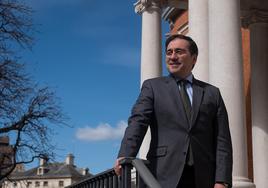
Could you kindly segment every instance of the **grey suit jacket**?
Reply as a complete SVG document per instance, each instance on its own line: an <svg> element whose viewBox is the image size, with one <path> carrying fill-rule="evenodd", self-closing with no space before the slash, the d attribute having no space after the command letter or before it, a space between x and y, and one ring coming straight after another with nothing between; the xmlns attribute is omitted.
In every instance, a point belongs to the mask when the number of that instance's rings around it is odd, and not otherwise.
<svg viewBox="0 0 268 188"><path fill-rule="evenodd" d="M192 105L193 113L191 122L188 121L183 106L176 81L170 76L146 80L143 84L140 94L132 110L132 114L129 118L127 127L121 145L118 157L136 157L148 127L150 125L151 133L151 142L147 158L150 162L149 167L151 171L157 179L163 188L176 188L182 173L186 160L187 149L190 143L193 151L195 174L197 188L213 188L215 182L225 182L232 186L232 147L227 112L222 98L219 89L209 84L193 79L193 103Z"/></svg>

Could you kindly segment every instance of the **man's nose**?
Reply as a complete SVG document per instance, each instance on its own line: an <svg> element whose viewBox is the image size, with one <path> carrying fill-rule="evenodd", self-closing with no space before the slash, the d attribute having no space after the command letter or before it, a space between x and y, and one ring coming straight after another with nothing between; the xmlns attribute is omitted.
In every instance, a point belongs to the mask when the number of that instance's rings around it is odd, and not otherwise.
<svg viewBox="0 0 268 188"><path fill-rule="evenodd" d="M173 52L170 57L170 59L177 59L178 57L176 53L174 52Z"/></svg>

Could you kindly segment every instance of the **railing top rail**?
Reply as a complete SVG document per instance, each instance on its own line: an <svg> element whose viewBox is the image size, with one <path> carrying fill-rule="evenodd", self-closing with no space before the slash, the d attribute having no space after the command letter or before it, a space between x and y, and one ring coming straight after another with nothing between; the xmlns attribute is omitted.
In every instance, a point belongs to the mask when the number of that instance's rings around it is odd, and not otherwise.
<svg viewBox="0 0 268 188"><path fill-rule="evenodd" d="M140 176L148 187L151 188L161 188L161 186L156 179L149 170L146 166L145 164L149 162L148 161L135 158L125 158L120 161L121 166L122 165L126 164L130 164L135 167L138 172Z"/></svg>
<svg viewBox="0 0 268 188"><path fill-rule="evenodd" d="M109 169L100 173L97 174L93 176L91 176L75 183L69 186L66 186L66 188L70 188L74 186L76 186L80 184L86 183L87 182L91 182L95 180L96 179L102 178L104 177L116 175L114 169L112 168L110 169Z"/></svg>

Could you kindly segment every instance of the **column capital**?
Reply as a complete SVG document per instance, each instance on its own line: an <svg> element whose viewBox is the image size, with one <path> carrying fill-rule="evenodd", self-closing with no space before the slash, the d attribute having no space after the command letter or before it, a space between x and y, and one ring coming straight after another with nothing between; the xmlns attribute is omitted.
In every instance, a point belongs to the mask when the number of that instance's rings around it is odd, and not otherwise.
<svg viewBox="0 0 268 188"><path fill-rule="evenodd" d="M135 12L139 14L141 14L145 11L149 9L155 9L159 11L161 11L161 0L139 0L134 4L135 8Z"/></svg>
<svg viewBox="0 0 268 188"><path fill-rule="evenodd" d="M252 9L248 11L243 11L241 17L241 21L242 27L247 28L252 24L257 23L268 23L268 11L265 11L257 9Z"/></svg>

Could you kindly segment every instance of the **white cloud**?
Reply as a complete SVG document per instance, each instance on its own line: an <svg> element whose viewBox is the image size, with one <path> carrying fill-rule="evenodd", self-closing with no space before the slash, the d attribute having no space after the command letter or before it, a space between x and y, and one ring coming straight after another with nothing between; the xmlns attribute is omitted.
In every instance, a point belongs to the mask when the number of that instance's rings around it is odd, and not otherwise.
<svg viewBox="0 0 268 188"><path fill-rule="evenodd" d="M87 141L96 141L113 140L122 138L127 124L125 121L120 121L117 125L116 127L112 127L110 124L106 123L101 123L96 127L94 128L87 126L83 128L79 128L76 133L76 135L77 139Z"/></svg>

